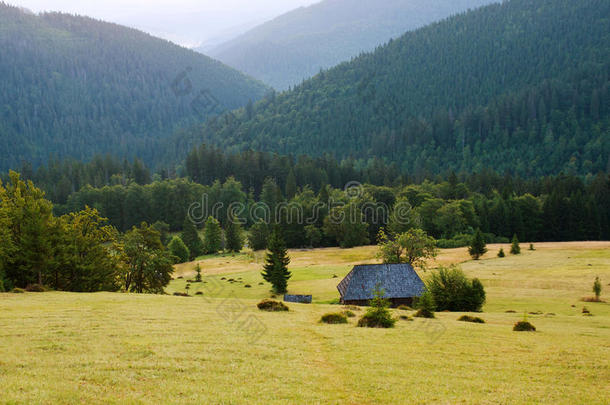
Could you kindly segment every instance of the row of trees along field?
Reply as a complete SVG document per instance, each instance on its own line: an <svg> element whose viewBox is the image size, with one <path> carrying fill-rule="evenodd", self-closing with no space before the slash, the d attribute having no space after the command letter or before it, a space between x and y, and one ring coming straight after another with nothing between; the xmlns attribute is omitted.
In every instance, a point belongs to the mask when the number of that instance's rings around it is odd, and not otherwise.
<svg viewBox="0 0 610 405"><path fill-rule="evenodd" d="M108 226L96 209L88 208L58 217L54 215L52 203L44 198L44 193L30 181L23 181L17 173L11 171L7 185L0 183L0 292L16 288L40 288L44 285L59 290L83 292L124 290L139 293L148 292L159 293L170 282L174 259L162 243L158 231L144 223L120 235L114 227Z"/></svg>
<svg viewBox="0 0 610 405"><path fill-rule="evenodd" d="M381 227L398 232L414 227L420 228L441 241L441 246L465 246L478 227L486 234L487 241L506 241L515 234L523 241L597 240L610 238L610 179L605 173L585 179L564 175L528 181L485 173L460 178L452 174L446 179L392 187L386 186L364 185L353 197L340 189L326 185L317 190L307 186L297 187L292 198L274 178L266 178L259 193L244 189L242 184L234 178L204 186L185 179L155 181L146 185L136 184L107 186L100 188L86 187L70 196L66 204L57 207L58 214L79 211L87 206L94 207L118 229L124 231L143 221L150 223L164 222L172 232L181 230L188 211L201 225L212 215L226 228L230 204L239 204L235 215L254 233L267 233L269 225L258 223L257 218L269 224L280 224L288 247L317 246L354 246L374 243ZM347 219L339 223L330 219L342 217Z"/></svg>

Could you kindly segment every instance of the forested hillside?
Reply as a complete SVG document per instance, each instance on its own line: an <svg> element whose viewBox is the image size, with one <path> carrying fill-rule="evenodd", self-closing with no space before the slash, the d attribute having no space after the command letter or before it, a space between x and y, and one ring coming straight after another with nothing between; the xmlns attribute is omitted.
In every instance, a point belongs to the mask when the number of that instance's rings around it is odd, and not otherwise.
<svg viewBox="0 0 610 405"><path fill-rule="evenodd" d="M238 37L206 53L280 90L285 90L316 74L322 69L326 69L348 60L365 51L370 51L409 30L415 29L465 10L494 2L494 0L386 0L382 1L364 0L326 0L317 4L295 10L257 27Z"/></svg>
<svg viewBox="0 0 610 405"><path fill-rule="evenodd" d="M165 138L181 127L204 121L210 115L245 105L248 101L260 99L268 89L264 85L210 58L132 29L87 18L55 13L36 15L0 2L0 170L19 166L22 161L29 161L35 166L46 161L50 156L86 159L97 153L110 153L120 156L137 156L150 163L159 139Z"/></svg>
<svg viewBox="0 0 610 405"><path fill-rule="evenodd" d="M534 177L566 171L577 175L609 170L610 142L609 122L610 104L609 78L610 68L610 2L602 0L512 0L466 13L407 34L383 47L320 74L289 92L272 95L252 106L211 121L201 127L181 134L172 144L184 146L194 142L220 145L228 150L250 149L285 153L318 155L329 152L339 158L351 156L365 160L373 156L399 163L401 170L420 179L447 170L471 172L489 166L500 172L509 171L524 177Z"/></svg>

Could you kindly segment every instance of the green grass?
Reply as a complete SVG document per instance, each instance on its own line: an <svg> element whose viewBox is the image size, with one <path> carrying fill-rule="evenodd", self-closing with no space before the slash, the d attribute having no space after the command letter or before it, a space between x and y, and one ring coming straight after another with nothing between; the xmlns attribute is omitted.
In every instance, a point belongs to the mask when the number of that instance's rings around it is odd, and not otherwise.
<svg viewBox="0 0 610 405"><path fill-rule="evenodd" d="M228 289L208 296L178 297L100 293L96 294L46 293L0 294L0 403L195 403L228 404L339 403L344 404L487 403L607 404L610 375L610 305L606 303L582 303L579 298L590 295L594 277L599 274L604 286L602 298L610 297L610 244L536 244L537 251L496 259L493 245L484 260L463 262L465 273L481 278L489 295L483 316L487 324L457 322L462 313L437 313L438 320L398 321L394 329L380 330L354 327L363 310L346 325L325 325L318 322L324 313L340 311L342 307L318 303L337 297L335 271L341 278L355 262L371 261L371 248L342 251L292 251L295 279L290 285L291 292L313 293L318 302L311 305L290 304L290 313L267 313L256 310L258 299L269 296L268 286L258 286L260 264L243 255L232 258L206 258L202 264L209 285L212 278L241 278L254 288L224 282ZM511 331L514 323L523 318L523 311L544 313L527 317L539 331L532 333ZM446 262L467 260L461 250L444 251L438 261ZM265 330L257 341L242 325L248 319ZM184 279L173 281L169 290L180 290ZM582 306L587 306L595 316L581 316ZM412 312L394 310L395 316ZM187 275L189 266L185 266L181 274ZM225 264L229 273L221 273Z"/></svg>

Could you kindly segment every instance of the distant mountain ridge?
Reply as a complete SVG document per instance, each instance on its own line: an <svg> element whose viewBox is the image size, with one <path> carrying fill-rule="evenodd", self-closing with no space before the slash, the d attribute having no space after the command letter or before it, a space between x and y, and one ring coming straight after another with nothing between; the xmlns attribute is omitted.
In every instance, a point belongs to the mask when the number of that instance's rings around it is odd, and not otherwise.
<svg viewBox="0 0 610 405"><path fill-rule="evenodd" d="M498 0L385 0L381 1L367 0L326 0L308 7L302 7L261 25L211 50L201 51L280 90L293 86L325 69L349 60L364 51L369 51L406 32L466 10L488 4Z"/></svg>
<svg viewBox="0 0 610 405"><path fill-rule="evenodd" d="M46 162L49 156L86 159L96 154L108 153L121 157L139 156L149 164L160 142L178 129L204 120L224 110L237 108L252 100L259 100L268 90L265 85L215 60L136 30L88 18L58 13L33 14L0 2L0 170L19 167L24 160L36 165Z"/></svg>
<svg viewBox="0 0 610 405"><path fill-rule="evenodd" d="M338 158L352 157L365 161L375 157L398 163L404 172L419 177L438 174L448 170L471 172L489 167L498 171L533 177L559 173L592 174L610 169L610 2L603 0L513 0L481 8L428 26L407 34L372 52L319 74L288 92L273 95L250 107L179 134L172 142L176 145L203 143L218 145L229 151L250 149L292 154L321 155L328 152Z"/></svg>

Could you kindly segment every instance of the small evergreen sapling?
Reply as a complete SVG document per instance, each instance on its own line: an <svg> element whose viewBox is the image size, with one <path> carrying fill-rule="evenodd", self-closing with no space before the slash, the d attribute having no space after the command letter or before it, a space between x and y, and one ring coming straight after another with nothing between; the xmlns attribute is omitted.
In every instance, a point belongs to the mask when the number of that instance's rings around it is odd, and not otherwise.
<svg viewBox="0 0 610 405"><path fill-rule="evenodd" d="M201 268L199 262L196 266L195 270L196 272L195 282L197 283L201 283L202 281L202 273Z"/></svg>
<svg viewBox="0 0 610 405"><path fill-rule="evenodd" d="M594 291L596 301L600 301L600 297L602 289L602 287L601 282L599 277L596 277L596 278L593 285L593 293Z"/></svg>
<svg viewBox="0 0 610 405"><path fill-rule="evenodd" d="M483 235L480 229L477 229L473 237L471 244L469 248L469 253L474 260L478 260L482 256L488 251Z"/></svg>
<svg viewBox="0 0 610 405"><path fill-rule="evenodd" d="M502 247L498 253L498 257L500 258L504 258L505 257L505 253L503 248Z"/></svg>
<svg viewBox="0 0 610 405"><path fill-rule="evenodd" d="M272 284L274 292L281 294L287 292L287 285L288 281L291 277L291 273L288 268L290 261L284 241L281 237L278 230L275 230L270 237L268 245L268 251L266 259L266 263L263 267L262 275L265 280L266 281Z"/></svg>
<svg viewBox="0 0 610 405"><path fill-rule="evenodd" d="M518 238L516 234L513 236L512 243L510 253L514 255L518 255L521 253L521 249L520 247Z"/></svg>

